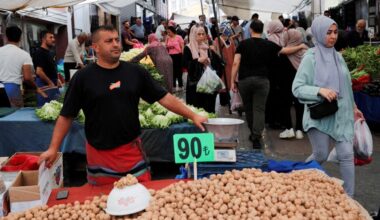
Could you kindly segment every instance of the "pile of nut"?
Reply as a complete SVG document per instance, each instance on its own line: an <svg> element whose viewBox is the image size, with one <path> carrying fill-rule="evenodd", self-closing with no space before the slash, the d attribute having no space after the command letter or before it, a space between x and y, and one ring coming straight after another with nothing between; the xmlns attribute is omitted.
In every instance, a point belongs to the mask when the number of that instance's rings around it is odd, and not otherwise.
<svg viewBox="0 0 380 220"><path fill-rule="evenodd" d="M119 189L123 188L127 186L133 185L138 183L138 181L136 177L130 174L129 174L125 177L123 177L119 180L114 183L114 187L119 188Z"/></svg>
<svg viewBox="0 0 380 220"><path fill-rule="evenodd" d="M8 219L97 219L127 219L160 220L172 219L176 220L195 219L235 219L239 220L246 219L251 220L314 219L359 220L367 218L360 212L359 207L350 200L344 192L342 186L333 179L319 171L311 170L296 171L289 174L283 174L274 172L266 173L256 169L246 169L241 171L228 171L224 174L212 175L209 179L205 178L200 180L187 182L181 181L155 192L151 190L152 196L151 205L144 211L133 215L120 217L110 216L103 211L106 204L107 196L96 197L91 201L85 201L83 205L78 203L54 206L50 208L46 206L30 210L21 214L15 214Z"/></svg>

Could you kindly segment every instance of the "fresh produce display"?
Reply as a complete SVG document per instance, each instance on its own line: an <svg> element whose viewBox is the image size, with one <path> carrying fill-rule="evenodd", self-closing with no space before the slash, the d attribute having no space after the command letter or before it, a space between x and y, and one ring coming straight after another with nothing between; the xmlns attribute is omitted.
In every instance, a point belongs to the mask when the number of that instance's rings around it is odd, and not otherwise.
<svg viewBox="0 0 380 220"><path fill-rule="evenodd" d="M11 213L6 219L97 219L140 219L144 220L175 219L183 220L190 219L234 219L241 220L250 219L254 220L285 219L331 219L354 220L369 219L368 213L364 211L351 199L345 194L342 187L338 182L319 171L313 170L305 170L297 171L287 174L282 174L274 172L266 173L256 169L245 169L241 171L234 170L225 172L225 174L212 175L209 179L205 178L200 180L184 182L178 182L158 191L151 190L152 198L150 204L146 210L132 215L124 216L111 216L105 213L107 196L95 197L91 200L86 200L82 205L78 202L71 204L39 207L20 213Z"/></svg>
<svg viewBox="0 0 380 220"><path fill-rule="evenodd" d="M378 78L380 75L380 46L362 45L355 48L348 48L343 52L343 56L346 62L349 69L353 75L361 71L361 75L367 73L373 78Z"/></svg>
<svg viewBox="0 0 380 220"><path fill-rule="evenodd" d="M168 110L162 106L157 102L150 104L144 101L140 101L139 108L139 117L140 123L142 128L166 128L173 124L183 122L186 120L183 117ZM191 110L201 115L205 116L209 118L215 118L216 116L215 114L206 112L203 108L196 108L188 104L188 106ZM191 119L187 121L191 123Z"/></svg>
<svg viewBox="0 0 380 220"><path fill-rule="evenodd" d="M371 96L380 96L380 81L376 80L374 81L373 81L365 85L364 84L363 92Z"/></svg>
<svg viewBox="0 0 380 220"><path fill-rule="evenodd" d="M35 111L36 114L41 120L46 121L55 121L58 117L63 105L62 103L55 100L53 100L48 103L45 103L41 108L37 108ZM84 123L85 119L84 113L81 109L76 119L77 120L81 123Z"/></svg>
<svg viewBox="0 0 380 220"><path fill-rule="evenodd" d="M155 67L153 62L149 56L146 57L140 60L139 64L149 71L152 77L162 85L164 85L164 81L163 77L158 71ZM135 48L131 49L127 52L122 52L121 57L120 55L120 60L125 61L130 61L130 60L144 51L144 48Z"/></svg>
<svg viewBox="0 0 380 220"><path fill-rule="evenodd" d="M162 75L158 72L157 68L154 67L154 65L140 63L141 66L143 67L151 74L152 78L158 82L163 86L165 85L164 83L164 79Z"/></svg>
<svg viewBox="0 0 380 220"><path fill-rule="evenodd" d="M130 61L130 60L144 51L144 47L142 48L135 48L131 49L127 52L122 52L120 58L120 60L125 61ZM143 64L147 65L154 66L154 64L150 57L148 56L140 60L140 63Z"/></svg>
<svg viewBox="0 0 380 220"><path fill-rule="evenodd" d="M135 48L131 49L127 52L125 52L125 51L121 53L120 60L125 61L129 61L136 56L140 54L140 53L144 51L144 48Z"/></svg>
<svg viewBox="0 0 380 220"><path fill-rule="evenodd" d="M176 114L168 110L162 106L157 102L150 104L144 101L140 101L139 108L139 120L142 128L167 128L172 124L184 122L186 120L181 116ZM46 121L55 121L58 117L61 110L63 104L54 100L35 110L36 114L41 120ZM201 115L205 116L209 118L214 118L217 116L212 113L207 113L204 109L200 108L196 108L192 106L188 106L191 110ZM80 123L84 123L85 119L84 113L80 109L77 119ZM191 124L191 119L187 121Z"/></svg>

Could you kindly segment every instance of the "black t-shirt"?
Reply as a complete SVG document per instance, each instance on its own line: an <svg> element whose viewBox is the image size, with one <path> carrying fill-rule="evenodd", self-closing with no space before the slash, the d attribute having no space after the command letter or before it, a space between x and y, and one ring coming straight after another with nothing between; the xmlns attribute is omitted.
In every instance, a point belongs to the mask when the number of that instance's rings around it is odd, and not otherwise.
<svg viewBox="0 0 380 220"><path fill-rule="evenodd" d="M147 71L138 65L121 61L119 66L113 69L105 69L96 64L91 64L77 72L70 82L65 98L63 107L60 114L69 117L76 117L82 107L86 118L85 123L85 130L87 141L94 147L98 149L111 149L130 142L136 138L141 133L138 115L138 104L140 98L150 103L157 101L164 97L168 92L156 83Z"/></svg>
<svg viewBox="0 0 380 220"><path fill-rule="evenodd" d="M53 57L49 50L44 49L44 48L41 47L37 49L33 56L33 63L35 70L38 67L42 68L47 77L55 84L57 83L57 71L55 62Z"/></svg>
<svg viewBox="0 0 380 220"><path fill-rule="evenodd" d="M368 31L366 30L363 31L362 36L355 30L349 32L347 38L348 39L347 42L349 47L356 47L364 44L364 41L369 41L368 35Z"/></svg>
<svg viewBox="0 0 380 220"><path fill-rule="evenodd" d="M236 51L237 54L241 54L241 58L239 72L239 80L252 76L261 76L268 77L269 71L269 67L278 54L282 47L281 47L274 43L260 38L251 38L242 41L237 48Z"/></svg>

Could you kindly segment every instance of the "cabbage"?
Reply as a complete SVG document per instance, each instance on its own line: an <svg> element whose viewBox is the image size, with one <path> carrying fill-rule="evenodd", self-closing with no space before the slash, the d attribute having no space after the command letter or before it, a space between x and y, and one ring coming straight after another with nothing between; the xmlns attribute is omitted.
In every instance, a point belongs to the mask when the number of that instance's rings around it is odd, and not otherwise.
<svg viewBox="0 0 380 220"><path fill-rule="evenodd" d="M152 125L156 128L166 128L170 126L170 119L166 117L163 115L155 115L152 119L151 124L152 122Z"/></svg>
<svg viewBox="0 0 380 220"><path fill-rule="evenodd" d="M184 118L181 116L177 114L170 111L168 111L165 116L166 117L169 119L172 124L176 123L180 123L180 122L184 121Z"/></svg>
<svg viewBox="0 0 380 220"><path fill-rule="evenodd" d="M63 106L62 103L61 103L54 100L52 101L44 104L40 109L36 109L35 112L36 114L41 120L46 121L53 121L57 119L60 113L62 106Z"/></svg>
<svg viewBox="0 0 380 220"><path fill-rule="evenodd" d="M35 109L35 112L38 118L39 118L43 121L54 121L59 117L61 109L62 109L63 105L62 103L55 100L53 100L48 103L46 103L40 108ZM84 123L85 119L85 117L82 109L81 109L78 114L77 118L75 118L79 121L77 122Z"/></svg>
<svg viewBox="0 0 380 220"><path fill-rule="evenodd" d="M151 108L153 113L157 115L164 115L169 111L157 102L156 102L152 104L150 108Z"/></svg>

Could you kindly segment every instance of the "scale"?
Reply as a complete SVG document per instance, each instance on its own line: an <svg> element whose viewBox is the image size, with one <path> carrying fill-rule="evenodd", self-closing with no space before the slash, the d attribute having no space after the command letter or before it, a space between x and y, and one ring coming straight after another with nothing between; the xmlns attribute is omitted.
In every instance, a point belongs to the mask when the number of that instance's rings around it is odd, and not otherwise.
<svg viewBox="0 0 380 220"><path fill-rule="evenodd" d="M239 129L240 124L242 124L245 122L243 120L231 118L215 118L211 119L208 119L208 121L204 123L205 127L207 131L214 134L215 156L215 162L236 162L236 149L238 145Z"/></svg>

